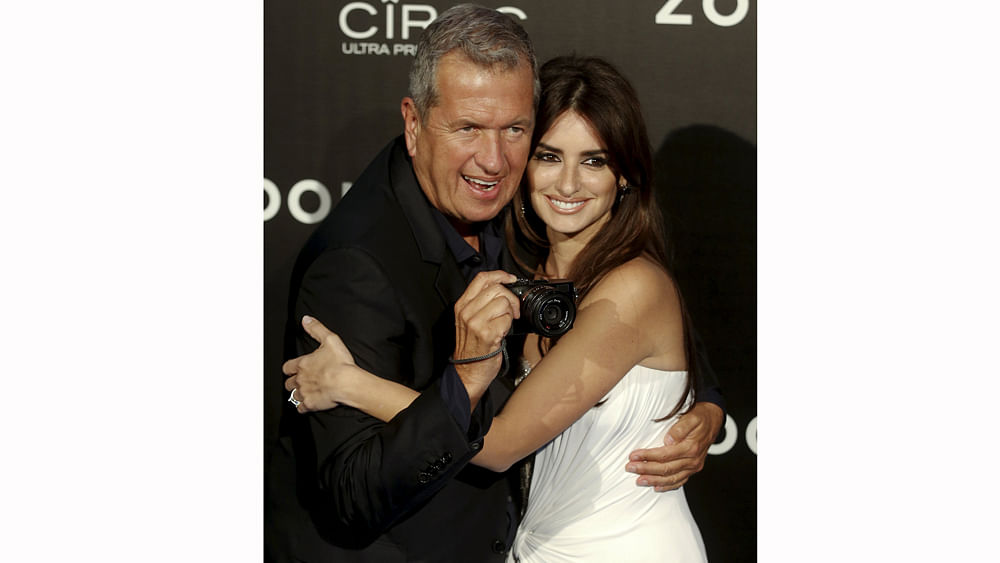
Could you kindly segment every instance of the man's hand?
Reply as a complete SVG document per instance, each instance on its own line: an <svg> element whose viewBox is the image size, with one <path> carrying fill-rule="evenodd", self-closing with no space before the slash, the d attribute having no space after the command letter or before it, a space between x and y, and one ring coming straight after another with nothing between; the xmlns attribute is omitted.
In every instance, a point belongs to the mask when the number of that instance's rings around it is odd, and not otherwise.
<svg viewBox="0 0 1000 563"><path fill-rule="evenodd" d="M697 402L692 409L680 417L664 437L664 446L660 447L633 451L630 455L626 471L640 475L635 482L640 486L653 486L656 492L662 492L679 488L695 473L703 468L708 449L717 437L724 420L723 411L719 406L708 402Z"/></svg>
<svg viewBox="0 0 1000 563"><path fill-rule="evenodd" d="M456 343L452 359L461 360L479 357L498 350L514 319L519 316L519 300L511 291L501 284L515 282L517 277L502 270L478 273L455 305ZM493 379L497 376L502 364L502 358L498 355L485 360L468 363L456 364L456 370L468 393L473 411Z"/></svg>

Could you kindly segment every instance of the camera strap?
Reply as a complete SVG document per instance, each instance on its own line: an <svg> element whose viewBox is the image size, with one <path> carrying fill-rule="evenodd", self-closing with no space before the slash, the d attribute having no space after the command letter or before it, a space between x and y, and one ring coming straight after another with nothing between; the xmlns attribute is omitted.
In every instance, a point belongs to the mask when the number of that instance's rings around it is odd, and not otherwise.
<svg viewBox="0 0 1000 563"><path fill-rule="evenodd" d="M498 349L487 354L475 357L462 359L455 359L450 355L448 359L449 363L458 365L459 364L467 364L481 361L492 358L502 353L503 355L503 364L498 377L501 377L506 374L509 364L509 359L506 347L506 340L503 339Z"/></svg>

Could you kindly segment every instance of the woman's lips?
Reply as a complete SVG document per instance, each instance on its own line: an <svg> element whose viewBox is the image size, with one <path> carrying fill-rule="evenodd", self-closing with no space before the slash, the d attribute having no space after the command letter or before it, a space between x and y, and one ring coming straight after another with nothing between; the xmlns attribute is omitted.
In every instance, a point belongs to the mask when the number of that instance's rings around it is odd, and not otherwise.
<svg viewBox="0 0 1000 563"><path fill-rule="evenodd" d="M554 198L550 196L546 196L549 202L551 207L559 213L570 214L577 212L586 204L587 200L566 201L564 200Z"/></svg>

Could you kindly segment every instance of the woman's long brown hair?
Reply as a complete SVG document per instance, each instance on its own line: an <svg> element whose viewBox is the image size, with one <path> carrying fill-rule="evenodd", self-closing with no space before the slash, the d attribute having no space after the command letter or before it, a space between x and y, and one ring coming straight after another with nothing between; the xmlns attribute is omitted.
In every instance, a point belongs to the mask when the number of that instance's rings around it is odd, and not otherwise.
<svg viewBox="0 0 1000 563"><path fill-rule="evenodd" d="M532 150L537 146L542 136L564 112L573 111L586 120L604 143L609 155L609 166L618 179L624 179L628 187L617 199L610 219L578 255L569 276L578 292L580 301L613 269L639 256L645 256L659 264L669 273L663 218L654 196L652 151L637 95L630 82L605 60L593 57L564 56L549 60L540 70L542 92L532 140ZM515 258L526 271L536 271L545 263L550 247L544 224L532 210L528 196L530 189L526 173L505 218L506 239ZM695 390L695 358L688 314L678 288L681 309L687 370L686 391L670 413L658 420L666 420L681 411L689 393ZM539 340L539 351L543 354L557 342L557 338Z"/></svg>

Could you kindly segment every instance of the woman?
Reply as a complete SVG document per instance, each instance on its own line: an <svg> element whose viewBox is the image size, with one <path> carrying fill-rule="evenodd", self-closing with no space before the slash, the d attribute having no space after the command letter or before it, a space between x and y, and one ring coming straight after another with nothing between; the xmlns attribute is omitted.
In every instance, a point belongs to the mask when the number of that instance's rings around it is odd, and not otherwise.
<svg viewBox="0 0 1000 563"><path fill-rule="evenodd" d="M651 186L652 156L636 94L628 81L606 62L592 58L560 57L545 64L540 73L542 92L526 179L507 216L507 236L530 253L538 279L571 278L580 294L575 328L553 340L529 334L521 357L527 374L490 428L482 450L471 462L498 472L537 451L527 507L509 561L705 561L704 546L681 489L655 495L637 487L620 466L621 454L640 442L655 445L679 412L694 401L693 375L688 370L689 347L683 303L667 270L661 220ZM354 367L347 348L340 346L342 361L351 366L324 395L387 421L417 397L417 392Z"/></svg>

